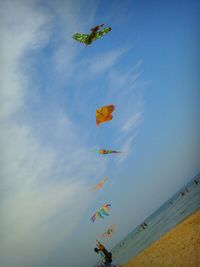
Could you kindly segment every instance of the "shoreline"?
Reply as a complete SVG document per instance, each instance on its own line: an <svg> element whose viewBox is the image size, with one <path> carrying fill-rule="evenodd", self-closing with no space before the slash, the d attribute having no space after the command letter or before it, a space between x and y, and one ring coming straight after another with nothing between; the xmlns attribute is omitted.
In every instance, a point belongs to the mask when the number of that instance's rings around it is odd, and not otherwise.
<svg viewBox="0 0 200 267"><path fill-rule="evenodd" d="M159 267L170 267L174 266L179 267L195 267L200 266L200 209L199 209L163 236L135 257L134 257L125 264L124 263L123 267Z"/></svg>
<svg viewBox="0 0 200 267"><path fill-rule="evenodd" d="M131 259L135 258L145 250L169 232L174 229L193 214L200 209L200 173L192 179L167 201L162 205L139 225L132 231L114 247L111 251L113 253L113 257L114 261L123 264L127 263Z"/></svg>

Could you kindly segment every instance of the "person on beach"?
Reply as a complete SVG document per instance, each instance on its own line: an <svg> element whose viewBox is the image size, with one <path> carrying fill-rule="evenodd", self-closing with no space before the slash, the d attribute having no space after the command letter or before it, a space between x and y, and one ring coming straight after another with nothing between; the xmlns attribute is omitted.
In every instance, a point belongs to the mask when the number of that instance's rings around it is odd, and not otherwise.
<svg viewBox="0 0 200 267"><path fill-rule="evenodd" d="M145 221L142 225L141 223L141 227L144 231L145 230L147 225Z"/></svg>
<svg viewBox="0 0 200 267"><path fill-rule="evenodd" d="M97 254L101 254L100 255L103 259L103 261L101 265L101 267L111 267L112 265L111 266L112 260L112 253L110 252L97 240L97 247L94 248L94 250Z"/></svg>
<svg viewBox="0 0 200 267"><path fill-rule="evenodd" d="M184 191L180 193L182 197L183 196L185 195L185 191Z"/></svg>

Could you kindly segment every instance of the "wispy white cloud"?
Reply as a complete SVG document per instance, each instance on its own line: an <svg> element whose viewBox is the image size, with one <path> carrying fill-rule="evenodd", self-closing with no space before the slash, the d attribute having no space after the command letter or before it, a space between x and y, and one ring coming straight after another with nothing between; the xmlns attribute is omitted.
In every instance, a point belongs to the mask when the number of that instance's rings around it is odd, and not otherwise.
<svg viewBox="0 0 200 267"><path fill-rule="evenodd" d="M140 71L140 69L144 63L144 60L142 59L140 59L135 65L133 69L135 70L133 71Z"/></svg>
<svg viewBox="0 0 200 267"><path fill-rule="evenodd" d="M117 50L112 50L108 52L102 54L95 57L90 60L90 64L88 64L91 72L93 74L98 75L110 70L116 63L119 58L124 54L126 50L124 49L115 49Z"/></svg>
<svg viewBox="0 0 200 267"><path fill-rule="evenodd" d="M113 95L121 91L120 94L120 98L126 98L133 95L137 89L140 89L144 87L144 83L141 79L141 71L140 71L133 66L130 70L122 71L118 69L113 69L109 72L108 77L109 88L111 88L110 90L110 94Z"/></svg>
<svg viewBox="0 0 200 267"><path fill-rule="evenodd" d="M134 129L140 124L142 119L141 120L142 113L143 112L139 111L137 112L128 118L126 122L124 124L121 129L122 132L127 133Z"/></svg>
<svg viewBox="0 0 200 267"><path fill-rule="evenodd" d="M144 104L143 103L143 92L145 87L149 84L142 80L142 73L141 68L144 60L140 60L129 69L130 70L123 71L119 68L113 67L108 73L107 78L108 88L109 88L107 97L114 100L111 102L116 104L116 109L118 120L117 124L119 132L117 139L117 143L120 147L120 149L126 151L123 158L117 161L122 163L126 157L132 153L135 138L138 132L138 128L143 121Z"/></svg>
<svg viewBox="0 0 200 267"><path fill-rule="evenodd" d="M2 72L1 77L1 151L5 152L0 154L1 176L1 214L0 231L1 235L0 254L0 265L5 267L34 266L42 264L50 253L68 236L77 225L88 206L87 183L88 177L103 173L105 169L105 162L99 163L88 150L84 143L83 136L65 113L49 106L45 107L49 116L43 120L43 107L38 104L34 108L42 111L36 119L31 117L31 111L26 97L33 93L29 91L30 73L27 68L24 75L24 59L28 60L27 53L35 49L40 49L47 44L51 34L49 24L55 14L47 14L44 10L40 12L35 2L17 1L1 2L0 14L1 30L1 52L0 59ZM37 89L38 83L34 82L31 86L32 90ZM24 115L23 110L29 111Z"/></svg>
<svg viewBox="0 0 200 267"><path fill-rule="evenodd" d="M0 31L1 40L0 44L1 62L0 60L1 74L0 82L1 86L0 94L1 104L1 118L14 112L19 108L22 103L24 94L23 86L19 83L19 79L23 84L27 83L25 77L22 78L21 73L19 73L18 69L22 55L22 51L25 51L29 47L33 48L43 44L48 39L48 31L43 31L43 26L49 21L49 17L45 14L39 12L34 9L34 5L30 2L25 4L21 1L5 1L1 2L0 15L0 22L1 26ZM31 17L29 15L31 10Z"/></svg>
<svg viewBox="0 0 200 267"><path fill-rule="evenodd" d="M130 153L133 153L133 142L136 137L136 133L135 133L130 136L126 138L125 139L122 143L120 150L121 148L121 152L122 150L124 154L120 157L118 157L118 163L123 163L125 159L129 156Z"/></svg>
<svg viewBox="0 0 200 267"><path fill-rule="evenodd" d="M0 224L1 238L1 260L7 262L8 266L26 266L27 261L34 261L35 256L41 260L46 253L56 249L56 246L65 239L77 225L88 205L87 184L88 178L102 172L104 168L104 164L100 163L89 155L84 147L80 147L73 152L73 147L77 141L71 138L71 146L66 139L65 147L65 151L61 152L52 147L44 147L34 136L30 127L13 125L5 127L1 134L1 147L5 152L1 156L1 177L4 177L1 182L1 188L7 193L1 195L1 213L3 217ZM68 131L72 131L72 127L68 127ZM55 226L55 219L58 221ZM59 131L65 130L60 128ZM9 257L11 253L13 257ZM51 235L51 240L48 239Z"/></svg>

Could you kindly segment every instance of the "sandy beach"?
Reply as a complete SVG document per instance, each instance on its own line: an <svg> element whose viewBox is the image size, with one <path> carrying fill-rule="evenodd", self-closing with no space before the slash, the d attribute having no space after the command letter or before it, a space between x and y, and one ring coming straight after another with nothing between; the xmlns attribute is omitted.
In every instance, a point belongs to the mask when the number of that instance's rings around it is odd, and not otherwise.
<svg viewBox="0 0 200 267"><path fill-rule="evenodd" d="M200 267L200 210L199 210L193 214L166 234L137 256L135 257L122 267Z"/></svg>

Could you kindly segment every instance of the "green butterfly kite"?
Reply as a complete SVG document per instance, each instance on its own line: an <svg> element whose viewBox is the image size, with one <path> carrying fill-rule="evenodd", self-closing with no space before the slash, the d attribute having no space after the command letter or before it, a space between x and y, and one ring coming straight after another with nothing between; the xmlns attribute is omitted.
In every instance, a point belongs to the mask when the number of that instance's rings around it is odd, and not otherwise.
<svg viewBox="0 0 200 267"><path fill-rule="evenodd" d="M85 45L89 45L94 41L100 38L106 34L110 31L111 31L111 27L103 28L105 29L99 30L105 25L103 24L96 26L90 30L91 32L90 34L86 34L76 33L72 36L73 40L74 38L75 40L85 44Z"/></svg>

